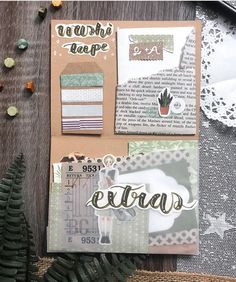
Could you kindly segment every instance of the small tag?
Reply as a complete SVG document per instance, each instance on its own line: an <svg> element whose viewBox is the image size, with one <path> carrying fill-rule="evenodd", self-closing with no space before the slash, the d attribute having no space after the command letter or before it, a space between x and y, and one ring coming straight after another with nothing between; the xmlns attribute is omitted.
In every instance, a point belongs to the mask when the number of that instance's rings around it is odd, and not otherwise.
<svg viewBox="0 0 236 282"><path fill-rule="evenodd" d="M148 43L144 43L130 44L129 47L129 60L163 60L163 42L150 42Z"/></svg>

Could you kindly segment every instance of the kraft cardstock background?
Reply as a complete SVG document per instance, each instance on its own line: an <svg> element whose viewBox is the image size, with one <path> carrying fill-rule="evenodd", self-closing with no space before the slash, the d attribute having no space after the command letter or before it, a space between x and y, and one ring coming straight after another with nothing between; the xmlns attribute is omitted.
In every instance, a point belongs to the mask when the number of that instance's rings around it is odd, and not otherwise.
<svg viewBox="0 0 236 282"><path fill-rule="evenodd" d="M100 157L108 153L116 155L128 155L128 149L127 145L129 141L136 140L174 140L178 139L189 140L198 140L199 116L200 81L201 45L201 21L170 21L166 22L162 21L110 21L114 26L113 35L105 39L97 37L79 39L77 38L59 38L56 33L55 28L56 24L96 24L98 21L65 21L53 20L51 26L52 30L51 51L51 125L51 164L60 161L61 157L69 154L74 151L80 152L88 156L95 157ZM114 134L115 106L117 79L116 35L117 28L175 27L183 27L189 26L195 27L196 33L196 108L197 134L189 136L159 136L129 135L118 135ZM67 64L71 62L88 62L93 61L97 63L104 73L104 111L103 115L104 121L104 128L101 136L76 135L66 136L61 134L61 109L60 86L60 75ZM95 43L108 42L110 46L110 51L98 53L96 57L92 57L88 55L76 55L68 54L68 49L62 47L63 43L78 41L90 44ZM99 21L106 26L108 21Z"/></svg>

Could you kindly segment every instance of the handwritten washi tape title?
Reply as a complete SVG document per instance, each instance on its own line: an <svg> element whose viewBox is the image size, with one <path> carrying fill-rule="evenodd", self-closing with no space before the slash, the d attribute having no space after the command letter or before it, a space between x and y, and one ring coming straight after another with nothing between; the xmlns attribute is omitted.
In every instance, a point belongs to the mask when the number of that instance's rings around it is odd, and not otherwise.
<svg viewBox="0 0 236 282"><path fill-rule="evenodd" d="M55 26L56 32L58 37L63 38L81 38L98 37L102 39L108 38L112 35L113 31L113 24L108 22L106 25L104 25L98 21L95 25L87 24L59 24ZM100 52L108 52L110 48L109 44L106 42L88 44L78 41L73 42L69 42L62 45L63 48L67 48L69 54L78 55L89 55L94 57Z"/></svg>

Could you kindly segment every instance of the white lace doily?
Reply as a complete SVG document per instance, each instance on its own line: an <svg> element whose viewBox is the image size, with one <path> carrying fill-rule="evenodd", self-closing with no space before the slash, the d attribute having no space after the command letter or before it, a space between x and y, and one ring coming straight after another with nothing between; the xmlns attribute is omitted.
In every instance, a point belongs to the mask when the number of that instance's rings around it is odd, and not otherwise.
<svg viewBox="0 0 236 282"><path fill-rule="evenodd" d="M198 6L197 11L197 17L203 22L202 39L202 78L201 101L201 107L208 118L220 121L226 125L232 127L236 127L236 26L219 16L213 13L210 15L204 12L203 7Z"/></svg>

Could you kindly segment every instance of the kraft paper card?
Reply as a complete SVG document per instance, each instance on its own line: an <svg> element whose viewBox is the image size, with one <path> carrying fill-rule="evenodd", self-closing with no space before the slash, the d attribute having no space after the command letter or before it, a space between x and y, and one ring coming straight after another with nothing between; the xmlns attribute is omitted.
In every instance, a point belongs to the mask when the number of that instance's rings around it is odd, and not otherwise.
<svg viewBox="0 0 236 282"><path fill-rule="evenodd" d="M127 146L129 140L141 140L178 139L178 135L182 135L184 139L198 139L199 113L201 25L200 21L171 21L167 22L155 21L95 21L53 20L51 26L51 133L52 137L51 152L51 163L58 162L61 158L72 152L81 152L89 156L102 156L109 152L118 155L128 155ZM142 88L143 98L138 97L135 85L139 79L141 89L145 83L146 90ZM160 105L169 105L169 112L165 112ZM131 96L132 84L135 92ZM186 85L176 85L177 81ZM159 80L161 86L155 86ZM128 101L123 101L125 96ZM144 109L140 112L140 106ZM124 38L123 47L121 42Z"/></svg>
<svg viewBox="0 0 236 282"><path fill-rule="evenodd" d="M155 151L149 142L162 142L166 144L180 140L184 142L198 142L201 45L201 23L197 21L160 22L156 21L81 21L53 20L51 26L51 121L50 196L48 226L48 251L53 252L70 251L153 253L196 254L198 249L197 194L191 183L189 156L196 154L192 147L169 147L154 153L128 155L132 142L144 141ZM122 191L128 195L127 202L135 195L134 204L128 208L122 203L119 209L111 205L123 196ZM160 206L154 209L147 203L146 209L142 205L144 193L151 203ZM115 156L115 162L110 165L104 164L103 159L106 155ZM100 208L96 204L96 196L99 202L108 206ZM99 200L100 195L109 200L106 204ZM165 215L165 201L171 212ZM123 232L129 231L123 239L119 232ZM169 187L166 200L165 192L163 187ZM157 217L160 227L153 224ZM161 185L154 185L154 177ZM164 199L159 205L156 198ZM113 188L112 184L122 186ZM130 192L126 186L131 186ZM117 198L112 199L115 194Z"/></svg>
<svg viewBox="0 0 236 282"><path fill-rule="evenodd" d="M160 150L142 155L138 154L128 157L115 157L109 153L102 159L85 159L80 161L59 163L54 165L54 182L51 187L50 200L50 211L48 251L87 252L85 251L98 252L149 253L169 253L196 254L198 250L198 233L197 208L198 199L197 186L192 185L191 178L191 169L197 166L197 160L192 164L193 159L197 157L197 143L189 142L179 149ZM170 147L167 142L166 147Z"/></svg>

